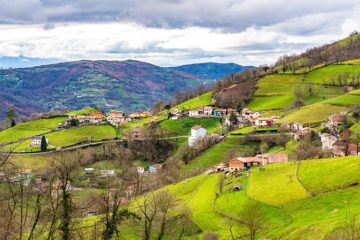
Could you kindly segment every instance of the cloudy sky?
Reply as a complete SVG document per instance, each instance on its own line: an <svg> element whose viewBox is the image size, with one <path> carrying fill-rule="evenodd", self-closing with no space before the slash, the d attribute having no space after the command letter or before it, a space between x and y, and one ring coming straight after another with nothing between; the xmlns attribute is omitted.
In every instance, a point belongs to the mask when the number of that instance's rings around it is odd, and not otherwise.
<svg viewBox="0 0 360 240"><path fill-rule="evenodd" d="M21 65L26 66L53 62L86 59L105 59L114 60L135 59L165 66L172 66L181 64L210 61L219 62L233 62L245 65L271 64L281 55L288 53L295 53L320 44L328 43L343 38L355 30L360 30L360 0L354 0L230 0L10 0L0 0L0 66L4 67Z"/></svg>

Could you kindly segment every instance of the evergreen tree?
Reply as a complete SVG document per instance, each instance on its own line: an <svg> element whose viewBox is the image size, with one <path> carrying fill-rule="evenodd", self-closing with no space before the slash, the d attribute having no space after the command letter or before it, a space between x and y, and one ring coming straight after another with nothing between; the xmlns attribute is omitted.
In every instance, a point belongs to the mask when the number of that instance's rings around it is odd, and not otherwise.
<svg viewBox="0 0 360 240"><path fill-rule="evenodd" d="M7 127L12 127L16 125L15 119L16 115L16 114L14 109L10 107L10 109L9 107L6 113L6 120L5 118L7 125Z"/></svg>
<svg viewBox="0 0 360 240"><path fill-rule="evenodd" d="M45 152L46 150L47 152L47 142L45 136L42 136L41 143L41 151Z"/></svg>

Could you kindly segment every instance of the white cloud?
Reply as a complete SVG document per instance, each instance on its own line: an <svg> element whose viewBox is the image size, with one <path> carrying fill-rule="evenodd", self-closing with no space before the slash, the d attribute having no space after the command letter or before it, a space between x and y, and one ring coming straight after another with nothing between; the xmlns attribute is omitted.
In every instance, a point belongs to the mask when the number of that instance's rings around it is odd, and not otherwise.
<svg viewBox="0 0 360 240"><path fill-rule="evenodd" d="M188 0L116 0L62 0L30 0L26 1L18 0L9 1L0 0L0 56L22 56L34 58L51 58L68 60L91 59L115 59L120 60L133 58L163 65L173 65L185 63L206 61L235 62L242 64L255 64L272 63L282 54L302 51L306 48L340 39L356 29L360 29L360 20L358 16L360 4L357 0L298 1L278 0L270 2L263 0L200 0L196 1Z"/></svg>

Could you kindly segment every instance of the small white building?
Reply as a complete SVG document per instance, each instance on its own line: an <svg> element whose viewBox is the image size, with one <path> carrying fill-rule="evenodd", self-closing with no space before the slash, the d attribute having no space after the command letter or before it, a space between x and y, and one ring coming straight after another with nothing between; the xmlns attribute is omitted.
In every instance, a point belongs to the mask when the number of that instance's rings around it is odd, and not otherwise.
<svg viewBox="0 0 360 240"><path fill-rule="evenodd" d="M92 174L94 172L94 168L85 168L84 170L86 174Z"/></svg>
<svg viewBox="0 0 360 240"><path fill-rule="evenodd" d="M137 167L137 173L139 174L143 174L145 171L144 167Z"/></svg>
<svg viewBox="0 0 360 240"><path fill-rule="evenodd" d="M158 172L162 167L162 165L160 164L152 164L154 165L150 165L149 168L149 172L153 174Z"/></svg>
<svg viewBox="0 0 360 240"><path fill-rule="evenodd" d="M39 146L41 145L42 137L43 136L35 136L33 137L32 138L32 144L30 145L35 146ZM48 140L49 139L45 138L46 139L46 143L48 144Z"/></svg>
<svg viewBox="0 0 360 240"><path fill-rule="evenodd" d="M204 112L203 108L199 108L195 109L189 110L189 117L197 117L203 114Z"/></svg>
<svg viewBox="0 0 360 240"><path fill-rule="evenodd" d="M213 113L213 107L211 106L205 106L204 109L204 115L212 115Z"/></svg>
<svg viewBox="0 0 360 240"><path fill-rule="evenodd" d="M101 170L100 172L101 176L105 176L103 177L110 176L115 176L115 170Z"/></svg>
<svg viewBox="0 0 360 240"><path fill-rule="evenodd" d="M190 147L191 147L195 146L198 141L206 138L207 133L206 129L201 126L197 125L198 126L193 126L191 130L191 135L188 140L189 141L188 143Z"/></svg>
<svg viewBox="0 0 360 240"><path fill-rule="evenodd" d="M271 127L273 124L273 119L269 118L257 118L255 121L255 126L258 127Z"/></svg>
<svg viewBox="0 0 360 240"><path fill-rule="evenodd" d="M322 133L324 134L320 134L320 136L322 144L322 150L327 151L329 151L333 149L333 147L334 143L338 140L337 139L336 137L332 135L327 133Z"/></svg>

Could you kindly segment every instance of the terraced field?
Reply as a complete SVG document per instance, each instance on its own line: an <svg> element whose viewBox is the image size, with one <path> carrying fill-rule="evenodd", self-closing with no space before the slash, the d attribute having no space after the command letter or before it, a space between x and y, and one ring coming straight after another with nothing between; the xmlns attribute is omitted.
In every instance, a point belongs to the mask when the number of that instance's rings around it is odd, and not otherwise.
<svg viewBox="0 0 360 240"><path fill-rule="evenodd" d="M332 64L334 65L329 65L311 72L306 75L305 80L306 82L310 82L318 84L330 84L332 83L331 78L339 76L345 73L349 73L350 80L352 76L356 73L360 72L360 65L352 65L346 64L342 65ZM334 83L338 84L338 81Z"/></svg>

